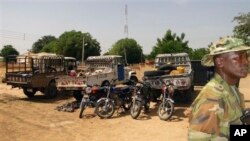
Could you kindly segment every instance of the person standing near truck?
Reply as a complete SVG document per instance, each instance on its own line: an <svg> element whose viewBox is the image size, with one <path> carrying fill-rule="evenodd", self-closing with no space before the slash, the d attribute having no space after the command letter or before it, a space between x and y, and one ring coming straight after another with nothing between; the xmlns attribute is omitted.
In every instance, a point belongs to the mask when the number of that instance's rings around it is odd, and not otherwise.
<svg viewBox="0 0 250 141"><path fill-rule="evenodd" d="M250 47L245 45L241 39L230 37L222 38L217 42L213 43L210 47L210 53L206 55L202 58L202 65L207 66L215 66L215 73L213 77L203 88L198 96L194 101L191 106L191 111L189 120L188 141L218 140L229 140L229 129L230 125L235 124L239 125L242 124L240 118L243 114L244 104L244 99L242 94L238 90L236 86L240 79L246 77L248 74L248 67L249 63L247 51L250 49Z"/></svg>

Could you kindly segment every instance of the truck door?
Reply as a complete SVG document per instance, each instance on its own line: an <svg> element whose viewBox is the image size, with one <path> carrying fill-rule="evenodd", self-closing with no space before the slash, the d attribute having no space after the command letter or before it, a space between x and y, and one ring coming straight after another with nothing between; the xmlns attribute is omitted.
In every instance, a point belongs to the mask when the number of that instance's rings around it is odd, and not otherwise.
<svg viewBox="0 0 250 141"><path fill-rule="evenodd" d="M119 81L124 80L124 65L120 64L117 65L118 69L117 67L118 73L118 79Z"/></svg>

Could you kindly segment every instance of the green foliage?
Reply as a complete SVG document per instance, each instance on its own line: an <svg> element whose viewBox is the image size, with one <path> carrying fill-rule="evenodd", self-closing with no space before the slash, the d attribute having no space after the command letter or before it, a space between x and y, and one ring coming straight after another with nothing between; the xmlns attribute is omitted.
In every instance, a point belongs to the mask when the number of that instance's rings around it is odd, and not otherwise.
<svg viewBox="0 0 250 141"><path fill-rule="evenodd" d="M142 47L138 44L137 43L134 39L130 39L126 38L127 39L121 39L117 41L107 53L105 53L105 55L109 54L110 55L118 55L123 56L124 60L125 58L125 52L126 50L127 59L127 63L132 64L134 63L138 63L145 59L142 53Z"/></svg>
<svg viewBox="0 0 250 141"><path fill-rule="evenodd" d="M236 21L238 25L235 26L233 31L235 36L242 39L246 40L248 38L249 40L250 36L250 12L246 13L248 14L240 13L239 16L234 17L233 21ZM250 42L247 42L248 45L250 45Z"/></svg>
<svg viewBox="0 0 250 141"><path fill-rule="evenodd" d="M85 61L88 56L99 55L101 51L99 43L97 40L92 38L92 36L88 33L83 33L80 31L71 30L73 31L67 31L62 34L58 39L52 36L44 36L44 37L33 44L32 51L36 53L39 52L48 52L60 54L66 56L74 57L79 60L81 60L82 56L83 40L84 38L84 59Z"/></svg>
<svg viewBox="0 0 250 141"><path fill-rule="evenodd" d="M53 40L55 41L52 41L44 46L41 51L42 52L55 53L57 50L58 44L58 40Z"/></svg>
<svg viewBox="0 0 250 141"><path fill-rule="evenodd" d="M154 46L152 51L148 57L150 58L148 59L156 58L154 57L158 54L169 53L176 53L185 52L191 55L192 51L192 49L188 47L188 41L184 41L185 35L183 32L180 37L178 36L174 33L172 34L171 30L168 30L165 34L163 38L161 39L158 38L157 41L156 45Z"/></svg>
<svg viewBox="0 0 250 141"><path fill-rule="evenodd" d="M33 44L32 47L32 52L36 53L41 52L41 51L45 46L51 42L56 40L56 37L49 35L45 36L44 36Z"/></svg>
<svg viewBox="0 0 250 141"><path fill-rule="evenodd" d="M59 37L57 45L58 45L56 49L55 50L57 54L61 54L65 56L69 56L77 58L79 60L81 60L82 56L83 40L84 38L84 61L88 56L99 55L101 51L99 41L98 43L96 39L92 39L92 36L88 33L83 33L79 31L77 32L73 30L72 31L66 32L65 32Z"/></svg>
<svg viewBox="0 0 250 141"><path fill-rule="evenodd" d="M197 48L199 49L194 49L191 57L191 60L201 60L203 56L209 53L209 49L207 48Z"/></svg>
<svg viewBox="0 0 250 141"><path fill-rule="evenodd" d="M7 57L9 55L19 55L19 53L15 48L14 49L12 45L5 45L1 51L1 54L4 58L5 61Z"/></svg>

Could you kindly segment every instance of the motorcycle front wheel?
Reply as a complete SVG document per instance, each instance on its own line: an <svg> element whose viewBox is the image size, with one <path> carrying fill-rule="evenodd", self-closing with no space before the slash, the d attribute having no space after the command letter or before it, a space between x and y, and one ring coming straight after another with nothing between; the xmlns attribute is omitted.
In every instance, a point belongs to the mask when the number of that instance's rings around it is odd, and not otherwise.
<svg viewBox="0 0 250 141"><path fill-rule="evenodd" d="M84 111L86 107L86 103L85 102L81 102L80 107L80 111L79 118L82 118L83 116L83 111Z"/></svg>
<svg viewBox="0 0 250 141"><path fill-rule="evenodd" d="M134 120L135 119L140 115L142 107L141 106L141 102L137 100L136 100L132 102L132 105L130 110L131 116Z"/></svg>
<svg viewBox="0 0 250 141"><path fill-rule="evenodd" d="M115 106L113 102L109 100L110 101L103 100L99 102L98 102L95 109L96 114L101 118L109 118L113 115L115 110Z"/></svg>
<svg viewBox="0 0 250 141"><path fill-rule="evenodd" d="M132 102L131 98L127 98L129 97L125 98L125 99L122 106L123 106L124 110L126 111L130 110L132 103Z"/></svg>
<svg viewBox="0 0 250 141"><path fill-rule="evenodd" d="M174 109L174 104L171 102L167 100L166 101L160 104L158 110L158 115L161 120L167 120L173 115Z"/></svg>

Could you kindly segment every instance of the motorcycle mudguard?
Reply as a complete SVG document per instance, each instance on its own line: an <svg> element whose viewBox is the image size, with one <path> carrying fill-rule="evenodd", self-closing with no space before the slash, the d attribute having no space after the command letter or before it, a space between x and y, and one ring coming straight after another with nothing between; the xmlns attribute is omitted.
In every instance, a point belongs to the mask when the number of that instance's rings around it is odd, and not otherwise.
<svg viewBox="0 0 250 141"><path fill-rule="evenodd" d="M133 96L133 99L141 102L142 100L143 99L139 96L135 96L134 98Z"/></svg>
<svg viewBox="0 0 250 141"><path fill-rule="evenodd" d="M174 100L170 99L172 98L167 98L167 101L170 101L171 103L175 103Z"/></svg>
<svg viewBox="0 0 250 141"><path fill-rule="evenodd" d="M107 100L112 102L113 104L114 102L114 100L107 98L101 98L96 102L98 103L102 101L106 101Z"/></svg>

